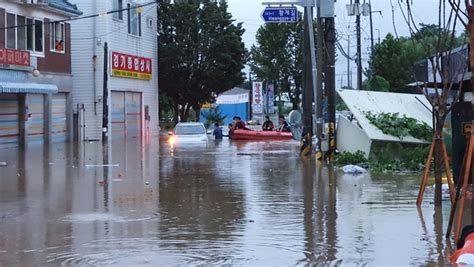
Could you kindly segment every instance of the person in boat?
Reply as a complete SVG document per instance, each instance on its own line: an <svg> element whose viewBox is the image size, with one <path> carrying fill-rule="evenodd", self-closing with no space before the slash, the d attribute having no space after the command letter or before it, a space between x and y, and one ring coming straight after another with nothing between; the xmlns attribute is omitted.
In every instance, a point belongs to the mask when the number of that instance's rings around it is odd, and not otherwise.
<svg viewBox="0 0 474 267"><path fill-rule="evenodd" d="M223 135L222 128L218 126L220 125L217 123L214 124L215 127L213 133L214 138L215 136L215 140L221 140L223 139Z"/></svg>
<svg viewBox="0 0 474 267"><path fill-rule="evenodd" d="M277 131L284 132L291 132L289 123L286 121L284 116L282 115L280 115L279 118L279 129L278 127Z"/></svg>
<svg viewBox="0 0 474 267"><path fill-rule="evenodd" d="M457 249L450 259L453 263L471 266L474 265L474 225L468 225L463 228L461 235L457 244Z"/></svg>
<svg viewBox="0 0 474 267"><path fill-rule="evenodd" d="M274 125L272 121L270 119L268 115L265 116L265 121L262 126L262 130L265 131L273 131L274 127Z"/></svg>
<svg viewBox="0 0 474 267"><path fill-rule="evenodd" d="M236 117L236 121L233 129L236 130L240 129L243 130L250 130L246 127L245 122L242 121L240 117Z"/></svg>

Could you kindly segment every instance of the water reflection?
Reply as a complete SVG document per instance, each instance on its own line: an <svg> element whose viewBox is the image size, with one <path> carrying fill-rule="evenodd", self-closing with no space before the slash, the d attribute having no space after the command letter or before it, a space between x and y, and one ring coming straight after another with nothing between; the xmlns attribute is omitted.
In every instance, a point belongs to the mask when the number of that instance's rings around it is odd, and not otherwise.
<svg viewBox="0 0 474 267"><path fill-rule="evenodd" d="M450 205L435 210L428 201L419 211L415 204L419 177L379 175L347 175L327 166L320 166L312 160L302 161L298 156L298 142L264 143L223 141L197 145L176 145L172 147L163 140L160 144L152 140L126 140L115 140L106 146L95 143L85 143L78 146L58 145L30 147L25 150L9 150L0 154L0 161L7 161L9 166L0 168L0 266L31 265L207 265L211 264L258 265L443 265L450 254L450 249L443 236Z"/></svg>

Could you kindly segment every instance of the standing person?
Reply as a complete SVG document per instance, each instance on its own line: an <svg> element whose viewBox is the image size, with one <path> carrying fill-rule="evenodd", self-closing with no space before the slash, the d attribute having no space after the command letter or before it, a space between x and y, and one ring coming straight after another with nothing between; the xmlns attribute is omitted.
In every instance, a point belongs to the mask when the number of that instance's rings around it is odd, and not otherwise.
<svg viewBox="0 0 474 267"><path fill-rule="evenodd" d="M228 133L227 137L230 139L232 139L233 125L234 124L230 123L228 125Z"/></svg>
<svg viewBox="0 0 474 267"><path fill-rule="evenodd" d="M223 139L223 135L222 128L218 126L220 125L217 123L214 124L215 128L213 132L213 136L215 137L215 140L221 140Z"/></svg>
<svg viewBox="0 0 474 267"><path fill-rule="evenodd" d="M277 131L284 132L291 132L289 123L286 121L284 116L282 115L280 115L279 118L279 127Z"/></svg>
<svg viewBox="0 0 474 267"><path fill-rule="evenodd" d="M266 119L262 126L262 130L265 131L273 131L274 127L274 125L272 121L270 119L268 115L266 115L265 118Z"/></svg>

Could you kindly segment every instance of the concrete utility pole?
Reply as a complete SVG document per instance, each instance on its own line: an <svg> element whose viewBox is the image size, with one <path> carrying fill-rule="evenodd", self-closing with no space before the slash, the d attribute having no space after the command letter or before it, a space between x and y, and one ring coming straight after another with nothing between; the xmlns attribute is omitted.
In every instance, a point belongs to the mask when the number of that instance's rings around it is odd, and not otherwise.
<svg viewBox="0 0 474 267"><path fill-rule="evenodd" d="M102 124L103 128L102 135L102 141L105 142L108 140L109 128L108 130L109 120L108 113L109 115L108 102L108 45L106 41L104 44L104 59L103 80L103 98L102 96L103 102L103 117Z"/></svg>
<svg viewBox="0 0 474 267"><path fill-rule="evenodd" d="M313 18L313 7L315 6L315 2L320 0L298 0L300 1L276 2L264 2L261 4L269 6L273 5L282 8L283 5L298 5L304 7L304 39L305 37L304 46L304 59L303 82L304 86L303 91L303 133L302 140L301 155L306 156L310 155L312 150L312 136L314 132L312 110L312 106L313 96L316 96L317 91L316 84L316 63ZM317 108L321 103L315 98L314 101Z"/></svg>
<svg viewBox="0 0 474 267"><path fill-rule="evenodd" d="M317 49L316 47L317 55L317 86L316 84L317 92L315 95L317 104L316 107L316 137L318 138L316 155L317 159L322 159L322 143L323 123L324 125L323 116L323 107L322 103L323 95L323 78L325 70L323 67L323 63L326 58L324 50L324 33L323 20L321 17L321 7L319 1L317 8Z"/></svg>
<svg viewBox="0 0 474 267"><path fill-rule="evenodd" d="M370 28L371 44L371 55L373 55L374 51L374 42L373 27L372 10L371 0L369 0L369 12L370 24Z"/></svg>
<svg viewBox="0 0 474 267"><path fill-rule="evenodd" d="M329 125L328 134L329 150L327 153L328 158L332 160L332 156L336 149L336 116L335 93L335 44L336 40L335 25L335 20L333 16L329 18L325 18L325 46L327 50L325 54L327 57L326 64L327 62L325 81L325 92L327 93L328 107L328 119Z"/></svg>

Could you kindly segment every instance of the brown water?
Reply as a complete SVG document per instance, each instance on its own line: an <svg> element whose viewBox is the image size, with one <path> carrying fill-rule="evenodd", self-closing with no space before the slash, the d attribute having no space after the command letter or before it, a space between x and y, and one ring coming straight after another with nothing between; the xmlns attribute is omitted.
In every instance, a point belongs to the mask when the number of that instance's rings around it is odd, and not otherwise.
<svg viewBox="0 0 474 267"><path fill-rule="evenodd" d="M435 210L430 202L432 194L425 194L425 202L420 212L415 206L419 177L379 175L350 176L327 167L318 167L312 160L302 161L298 156L298 143L211 142L201 145L176 145L172 147L164 140L143 144L136 140L114 142L111 148L103 148L99 143L87 143L82 146L56 145L49 147L32 147L23 152L15 149L0 150L0 161L8 162L8 167L0 167L0 266L98 265L121 266L141 265L148 266L224 264L254 266L270 265L275 266L310 265L430 265L443 265L451 252L444 238L450 202L443 202L444 208Z"/></svg>

